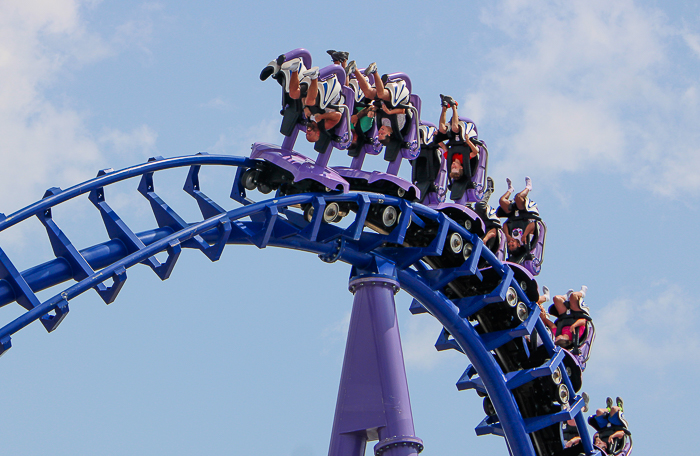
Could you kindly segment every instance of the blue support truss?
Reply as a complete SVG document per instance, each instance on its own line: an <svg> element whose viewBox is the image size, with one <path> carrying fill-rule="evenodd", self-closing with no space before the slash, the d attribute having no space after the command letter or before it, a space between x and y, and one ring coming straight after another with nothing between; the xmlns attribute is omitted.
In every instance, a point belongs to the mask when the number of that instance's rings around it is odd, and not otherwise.
<svg viewBox="0 0 700 456"><path fill-rule="evenodd" d="M538 320L538 309L515 280L513 270L496 259L477 236L443 214L420 204L389 196L370 193L315 193L280 196L256 203L248 198L240 180L242 172L257 165L254 160L239 157L199 154L167 159L156 157L143 164L117 171L103 170L93 179L65 190L50 188L41 200L8 216L0 215L0 232L36 215L45 228L56 259L20 272L0 247L0 307L16 301L26 312L0 327L0 355L12 346L11 336L38 319L50 333L68 316L70 300L93 288L105 303L113 302L126 282L127 270L137 264L146 264L162 280L169 278L184 248L198 249L212 261L219 260L226 245L247 244L263 248L271 246L312 252L325 262L343 261L358 270L387 267L393 271L401 287L415 298L409 308L413 314L429 313L444 326L435 345L438 350L453 349L465 354L471 363L457 383L458 390L473 389L489 397L497 414L485 418L476 428L477 434L493 434L505 436L512 455L529 456L537 454L532 434L571 418L582 420L583 399L573 395L560 411L540 416L523 416L518 396L520 388L549 376L560 366L563 372L563 352L552 344ZM64 202L85 194L98 211L110 240L96 246L78 251L53 218L53 209ZM156 220L157 229L138 233L133 232L106 201L105 187L131 178L140 178L138 190L149 203ZM173 168L189 168L183 190L195 199L202 215L202 220L188 223L156 193L154 175L159 171ZM501 346L530 337L535 331L541 337L550 356L542 365L505 373L493 355ZM486 331L472 319L486 308L503 304L508 287L515 289L520 300L528 306L529 314L519 325L495 331ZM199 174L202 166L232 166L238 168L230 196L241 205L229 212L202 192ZM470 256L458 267L434 269L423 259L442 255L449 232L456 232L473 245ZM497 273L498 282L485 294L450 299L446 290L455 281L468 279L480 282L485 278L480 267L484 262ZM372 205L394 206L400 215L396 226L385 235L365 228ZM323 221L324 208L331 203L345 203L353 206L352 221L346 228ZM405 245L410 225L424 228L428 223L437 227L433 238L425 247ZM70 281L74 282L42 303L34 293ZM309 222L296 208L311 204L314 210ZM166 251L167 259L161 263L154 255ZM579 430L584 441L590 440L585 428ZM563 373L563 382L573 391L569 378ZM593 447L587 445L588 454L594 454Z"/></svg>

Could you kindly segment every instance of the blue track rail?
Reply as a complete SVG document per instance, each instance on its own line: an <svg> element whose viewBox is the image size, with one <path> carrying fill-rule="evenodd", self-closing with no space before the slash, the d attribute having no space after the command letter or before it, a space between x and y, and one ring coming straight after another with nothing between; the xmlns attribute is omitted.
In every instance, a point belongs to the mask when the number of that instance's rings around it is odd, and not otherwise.
<svg viewBox="0 0 700 456"><path fill-rule="evenodd" d="M429 313L445 327L436 344L437 349L453 348L466 355L471 363L457 383L459 389L474 389L482 395L488 395L497 415L486 417L476 429L477 434L497 434L505 437L511 454L520 456L543 454L538 432L572 418L576 418L583 442L590 442L582 412L583 400L574 394L558 411L534 416L522 407L522 387L552 374L559 366L569 391L574 391L562 363L562 353L553 344L538 316L539 310L523 290L510 267L499 262L477 237L443 214L422 205L391 196L369 193L296 194L255 202L248 199L237 177L231 195L241 206L227 212L201 191L198 172L202 166L234 166L242 170L255 166L255 161L248 158L199 154L166 159L157 156L146 163L118 171L104 170L95 178L65 190L49 189L43 199L6 217L0 213L0 232L36 215L45 227L56 259L20 272L0 247L0 307L16 302L27 311L0 328L0 354L12 347L12 336L31 323L40 321L48 332L54 331L69 313L69 303L75 297L93 288L106 303L114 301L125 284L128 270L136 264L145 264L163 280L167 279L178 261L182 248L199 249L212 261L217 261L226 245L235 244L281 247L315 253L325 262L343 261L360 270L376 270L387 263L395 268L400 286L416 299L411 307L413 313ZM99 212L110 239L104 243L78 251L52 218L52 207L85 194ZM135 234L106 202L104 187L132 178L140 178L138 190L151 204L158 228ZM183 167L190 169L183 189L196 200L202 214L202 221L186 222L155 192L154 175L157 171ZM528 317L515 327L492 332L481 330L471 317L487 308L505 302L508 287L515 289L519 300L528 305ZM544 364L515 371L503 368L501 348L535 334L541 338L550 356ZM441 257L449 233L457 233L473 245L471 255L458 267L434 269L426 259ZM497 275L497 284L486 294L448 298L447 287L464 277L482 281L485 266ZM386 235L367 229L366 224L371 207L395 206L400 215L397 224ZM349 204L353 209L351 223L345 228L323 221L324 208L333 202ZM407 242L411 227L424 227L435 226L434 235L427 245L413 246ZM34 293L70 281L74 281L42 303ZM309 222L297 208L312 204L314 212ZM161 263L154 255L167 252L167 259ZM588 445L587 451L593 455L593 448Z"/></svg>

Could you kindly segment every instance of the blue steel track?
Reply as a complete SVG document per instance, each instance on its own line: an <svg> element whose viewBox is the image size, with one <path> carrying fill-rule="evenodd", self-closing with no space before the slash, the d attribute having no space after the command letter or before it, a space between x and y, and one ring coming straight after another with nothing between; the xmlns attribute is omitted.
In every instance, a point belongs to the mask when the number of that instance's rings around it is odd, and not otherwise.
<svg viewBox="0 0 700 456"><path fill-rule="evenodd" d="M509 266L500 262L482 243L480 239L443 214L420 204L385 195L370 193L319 193L282 196L258 202L248 200L239 180L242 171L255 165L255 160L241 157L200 154L166 159L157 156L146 163L116 171L103 169L95 178L67 189L49 189L43 199L6 217L0 213L0 232L36 215L46 228L56 259L20 272L0 247L0 307L17 301L27 311L0 328L0 354L12 347L12 335L39 319L49 332L54 331L68 314L70 300L93 288L107 304L115 300L126 281L128 269L139 263L146 264L163 280L167 279L177 262L182 248L199 249L212 261L218 260L225 246L233 244L279 247L315 253L325 262L343 261L357 270L392 275L414 299L412 313L428 312L444 326L438 349L452 348L464 353L471 363L458 383L459 389L474 389L489 396L498 416L485 418L476 428L477 434L497 434L505 437L511 454L521 456L537 455L529 434L575 417L583 442L590 442L581 410L584 404L580 396L571 395L568 405L555 413L524 418L513 393L519 386L551 374L560 366L564 369L560 349L554 346L540 319L537 305L528 299ZM78 251L52 218L51 208L84 194L99 210L110 237L110 241ZM158 224L153 230L135 234L107 204L103 188L112 184L140 176L139 190L150 203ZM492 303L504 301L507 288L512 287L530 310L528 318L514 329L480 335L468 316ZM156 194L153 176L159 170L190 167L184 190L197 200L203 220L188 224ZM552 357L543 366L504 374L492 351L511 341L537 332ZM228 212L200 191L199 173L201 166L238 166L238 174L230 196L242 205ZM483 261L497 273L501 280L494 290L483 296L449 299L443 291L452 280L468 276L482 277ZM460 267L434 270L422 259L441 255L449 232L457 232L474 246L471 254ZM370 205L394 206L401 213L397 225L386 235L364 228ZM346 228L323 222L323 209L331 202L350 202L357 210L347 216L355 218ZM427 223L438 224L437 234L425 248L405 245L406 232L412 222L422 227ZM41 303L34 293L70 281L75 282ZM315 214L309 223L295 207L312 204ZM154 256L167 251L167 260L161 264ZM575 391L564 371L564 381L570 391ZM585 449L593 455L591 444Z"/></svg>

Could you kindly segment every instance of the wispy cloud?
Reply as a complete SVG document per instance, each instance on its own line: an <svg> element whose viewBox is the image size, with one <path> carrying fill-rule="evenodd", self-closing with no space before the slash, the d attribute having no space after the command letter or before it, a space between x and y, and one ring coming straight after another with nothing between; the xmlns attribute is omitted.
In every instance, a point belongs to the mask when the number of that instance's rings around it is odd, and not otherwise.
<svg viewBox="0 0 700 456"><path fill-rule="evenodd" d="M420 315L409 319L406 324L401 330L402 336L402 344L405 362L407 369L423 370L430 370L439 364L449 362L451 358L444 353L439 353L435 347L435 343L442 329L442 325L436 320L430 316L426 315Z"/></svg>
<svg viewBox="0 0 700 456"><path fill-rule="evenodd" d="M279 118L275 119L264 119L252 126L247 128L238 127L232 128L225 134L221 134L218 140L211 148L213 152L222 154L225 153L232 153L238 155L249 155L251 145L256 142L280 143L279 124Z"/></svg>
<svg viewBox="0 0 700 456"><path fill-rule="evenodd" d="M102 148L122 157L125 155L129 158L129 162L133 161L132 159L142 160L154 155L156 150L155 145L158 135L152 128L145 124L133 129L131 132L123 132L119 130L110 128L105 128L98 139L99 144Z"/></svg>
<svg viewBox="0 0 700 456"><path fill-rule="evenodd" d="M700 53L698 35L673 26L659 11L630 0L612 3L599 0L584 2L507 0L482 12L481 20L507 37L507 43L492 51L490 69L484 73L477 91L466 94L469 108L482 113L482 120L506 125L506 137L491 143L498 148L497 168L513 175L524 165L551 177L563 172L579 172L597 169L612 169L623 174L631 182L642 181L656 193L666 195L679 191L700 189L700 172L692 168L698 163L700 133L695 126L699 121L696 77L677 78L679 54Z"/></svg>
<svg viewBox="0 0 700 456"><path fill-rule="evenodd" d="M222 110L231 110L231 104L225 101L218 97L212 99L205 103L202 103L198 106L201 108L213 109Z"/></svg>
<svg viewBox="0 0 700 456"><path fill-rule="evenodd" d="M86 127L85 114L71 107L69 101L65 106L47 97L46 93L61 73L114 55L134 43L123 38L133 35L123 28L114 32L118 38L105 39L102 35L90 31L82 14L87 7L95 6L95 1L63 0L9 0L0 3L0 155L4 164L0 168L0 194L2 198L0 211L9 213L40 198L46 186L69 186L94 176L95 172L104 162L104 148L117 148L142 151L153 147L157 135L147 126L141 126L129 133L123 133L113 128L107 128L99 139ZM148 30L139 31L139 42L143 42Z"/></svg>
<svg viewBox="0 0 700 456"><path fill-rule="evenodd" d="M671 284L664 287L652 287L654 294L650 296L640 290L633 296L616 299L599 312L593 314L597 330L597 337L593 347L593 353L597 367L607 366L607 370L601 369L604 375L612 377L629 370L643 370L649 373L656 372L660 375L668 370L669 365L684 365L687 371L697 371L700 366L700 343L695 336L695 329L700 322L696 315L693 297L676 285Z"/></svg>

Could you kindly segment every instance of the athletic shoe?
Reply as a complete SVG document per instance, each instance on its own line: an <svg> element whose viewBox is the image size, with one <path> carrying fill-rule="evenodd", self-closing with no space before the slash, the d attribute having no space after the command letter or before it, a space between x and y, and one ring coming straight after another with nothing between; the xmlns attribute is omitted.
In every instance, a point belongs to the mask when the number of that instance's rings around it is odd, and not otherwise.
<svg viewBox="0 0 700 456"><path fill-rule="evenodd" d="M542 296L546 297L545 298L545 302L550 300L550 291L547 286L543 286L542 289L543 291Z"/></svg>
<svg viewBox="0 0 700 456"><path fill-rule="evenodd" d="M582 298L585 298L588 288L587 286L583 285L580 291L582 295Z"/></svg>
<svg viewBox="0 0 700 456"><path fill-rule="evenodd" d="M575 292L574 291L573 289L569 289L566 294L566 297L567 301L570 300L571 295Z"/></svg>
<svg viewBox="0 0 700 456"><path fill-rule="evenodd" d="M299 68L301 67L301 63L302 63L300 58L296 58L289 61L284 62L281 66L282 71L283 70L288 70L291 72L298 72Z"/></svg>
<svg viewBox="0 0 700 456"><path fill-rule="evenodd" d="M588 406L590 398L587 392L583 392L582 395L583 400L585 405L582 409L583 414L588 412Z"/></svg>
<svg viewBox="0 0 700 456"><path fill-rule="evenodd" d="M530 177L526 176L525 179L526 184L525 188L529 189L527 190L532 190L532 182Z"/></svg>
<svg viewBox="0 0 700 456"><path fill-rule="evenodd" d="M494 185L493 180L491 177L487 177L487 187L482 197L482 201L487 204L494 190Z"/></svg>
<svg viewBox="0 0 700 456"><path fill-rule="evenodd" d="M445 100L447 103L449 107L453 107L458 106L457 102L450 96L444 96Z"/></svg>
<svg viewBox="0 0 700 456"><path fill-rule="evenodd" d="M349 54L348 52L343 51L327 50L327 52L331 57L333 61L347 61Z"/></svg>
<svg viewBox="0 0 700 456"><path fill-rule="evenodd" d="M508 190L509 192L513 192L514 191L514 187L512 186L512 182L510 178L506 178L506 181L508 186Z"/></svg>
<svg viewBox="0 0 700 456"><path fill-rule="evenodd" d="M616 400L616 404L620 409L621 411L625 410L623 408L623 401L621 397L617 397Z"/></svg>
<svg viewBox="0 0 700 456"><path fill-rule="evenodd" d="M442 94L440 94L441 104L442 107L449 107L449 105L445 99L445 96Z"/></svg>
<svg viewBox="0 0 700 456"><path fill-rule="evenodd" d="M356 63L354 60L347 63L346 66L345 70L348 75L352 74L357 68Z"/></svg>
<svg viewBox="0 0 700 456"><path fill-rule="evenodd" d="M372 62L364 71L364 75L366 76L370 76L369 75L377 72L377 67L376 62Z"/></svg>
<svg viewBox="0 0 700 456"><path fill-rule="evenodd" d="M607 397L606 400L606 406L609 412L613 405L613 401L611 397Z"/></svg>
<svg viewBox="0 0 700 456"><path fill-rule="evenodd" d="M320 73L320 70L318 66L315 66L308 70L303 73L303 77L308 77L313 80L318 78Z"/></svg>
<svg viewBox="0 0 700 456"><path fill-rule="evenodd" d="M335 54L331 57L338 61L347 61L347 60L349 57L349 52L344 51L340 51Z"/></svg>

